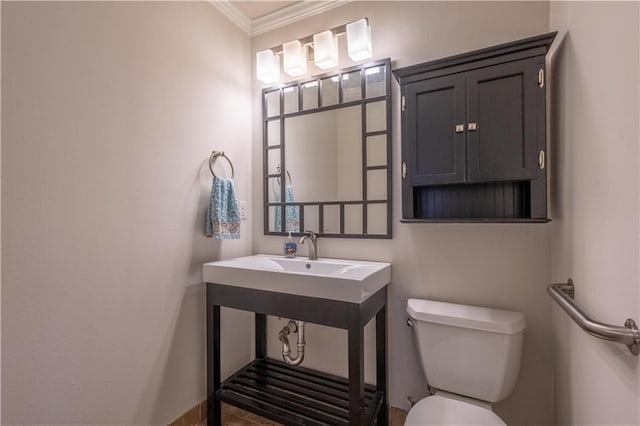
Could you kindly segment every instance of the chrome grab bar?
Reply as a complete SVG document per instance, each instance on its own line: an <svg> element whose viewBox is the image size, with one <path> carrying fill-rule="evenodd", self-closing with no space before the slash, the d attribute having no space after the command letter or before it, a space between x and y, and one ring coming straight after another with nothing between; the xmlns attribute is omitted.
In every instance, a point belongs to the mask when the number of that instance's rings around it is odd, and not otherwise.
<svg viewBox="0 0 640 426"><path fill-rule="evenodd" d="M547 292L580 327L589 334L602 339L626 345L630 352L637 357L640 353L640 331L632 318L627 319L623 327L606 324L590 319L578 305L573 300L575 293L575 288L572 279L569 279L567 283L550 284L547 288Z"/></svg>

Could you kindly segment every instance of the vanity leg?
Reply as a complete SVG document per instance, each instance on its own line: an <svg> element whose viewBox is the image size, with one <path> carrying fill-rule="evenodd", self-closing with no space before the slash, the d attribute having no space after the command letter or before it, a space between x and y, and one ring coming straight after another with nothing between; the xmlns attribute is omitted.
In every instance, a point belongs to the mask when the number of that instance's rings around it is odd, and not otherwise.
<svg viewBox="0 0 640 426"><path fill-rule="evenodd" d="M364 409L364 348L363 327L360 323L360 317L359 306L355 304L349 304L347 309L348 323L348 369L349 391L349 425L363 425Z"/></svg>
<svg viewBox="0 0 640 426"><path fill-rule="evenodd" d="M383 405L377 417L377 426L385 426L389 424L388 382L387 363L387 338L386 333L387 329L386 312L387 308L385 304L376 315L376 388L384 394L384 398Z"/></svg>
<svg viewBox="0 0 640 426"><path fill-rule="evenodd" d="M221 403L216 397L216 393L220 389L221 381L220 356L220 305L213 305L213 286L210 284L206 284L207 288L207 370L207 426L221 426Z"/></svg>
<svg viewBox="0 0 640 426"><path fill-rule="evenodd" d="M267 357L266 325L266 315L262 314L255 313L255 359L263 359Z"/></svg>

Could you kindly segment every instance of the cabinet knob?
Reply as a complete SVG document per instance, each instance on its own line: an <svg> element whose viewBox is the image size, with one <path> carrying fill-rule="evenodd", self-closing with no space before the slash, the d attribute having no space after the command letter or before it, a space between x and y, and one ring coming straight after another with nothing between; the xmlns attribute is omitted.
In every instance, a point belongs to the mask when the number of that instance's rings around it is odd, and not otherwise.
<svg viewBox="0 0 640 426"><path fill-rule="evenodd" d="M468 124L468 130L471 131L476 131L478 128L477 123L473 122L472 122Z"/></svg>
<svg viewBox="0 0 640 426"><path fill-rule="evenodd" d="M406 162L403 161L402 164L402 177L403 179L406 178L407 174L407 169Z"/></svg>
<svg viewBox="0 0 640 426"><path fill-rule="evenodd" d="M458 133L464 132L464 124L457 124L455 127L455 132Z"/></svg>
<svg viewBox="0 0 640 426"><path fill-rule="evenodd" d="M539 152L538 159L538 165L541 170L544 170L546 161L545 157L545 153L543 149Z"/></svg>

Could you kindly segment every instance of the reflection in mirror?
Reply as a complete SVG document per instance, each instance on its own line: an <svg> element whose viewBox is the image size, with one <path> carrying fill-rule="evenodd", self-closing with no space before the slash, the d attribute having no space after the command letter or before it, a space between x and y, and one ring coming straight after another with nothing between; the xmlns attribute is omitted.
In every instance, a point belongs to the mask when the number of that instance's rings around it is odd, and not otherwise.
<svg viewBox="0 0 640 426"><path fill-rule="evenodd" d="M299 220L300 218L300 206L285 206L285 220L283 224L282 217L282 208L279 206L269 206L269 229L273 232L289 232L296 233L300 232ZM284 225L285 229L281 231L283 225Z"/></svg>
<svg viewBox="0 0 640 426"><path fill-rule="evenodd" d="M275 203L280 202L281 196L279 180L281 179L274 177L268 179L268 199L269 203Z"/></svg>
<svg viewBox="0 0 640 426"><path fill-rule="evenodd" d="M323 211L323 233L330 234L340 234L340 205L325 205Z"/></svg>
<svg viewBox="0 0 640 426"><path fill-rule="evenodd" d="M386 144L386 135L379 135L375 136L367 137L367 166L381 166L386 165L387 160L386 153L387 149Z"/></svg>
<svg viewBox="0 0 640 426"><path fill-rule="evenodd" d="M387 119L386 110L386 101L377 101L379 102L366 103L366 114L367 132L371 132L382 131L386 130L386 117Z"/></svg>
<svg viewBox="0 0 640 426"><path fill-rule="evenodd" d="M367 173L367 200L387 200L387 195L386 193L387 189L387 175L386 170L369 170Z"/></svg>
<svg viewBox="0 0 640 426"><path fill-rule="evenodd" d="M338 84L339 80L339 76L335 76L327 78L321 80L321 86L322 106L327 106L334 105L339 103L339 86Z"/></svg>
<svg viewBox="0 0 640 426"><path fill-rule="evenodd" d="M344 201L362 199L362 150L361 105L346 108L329 110L318 113L285 118L285 139L286 143L285 160L289 172L296 177L295 181L296 195L295 201L301 202L328 201Z"/></svg>
<svg viewBox="0 0 640 426"><path fill-rule="evenodd" d="M284 224L285 228L285 232L289 232L296 233L300 232L300 212L301 206L285 206L285 222ZM280 220L280 216L276 210L276 227L278 227Z"/></svg>
<svg viewBox="0 0 640 426"><path fill-rule="evenodd" d="M268 210L269 214L268 215L269 218L268 223L268 228L270 232L282 232L280 227L280 223L278 221L276 228L276 212L282 208L279 206L270 206Z"/></svg>
<svg viewBox="0 0 640 426"><path fill-rule="evenodd" d="M387 211L386 204L369 204L367 207L367 234L377 234L384 235L387 231Z"/></svg>
<svg viewBox="0 0 640 426"><path fill-rule="evenodd" d="M271 117L280 115L280 91L274 91L266 94L267 117Z"/></svg>
<svg viewBox="0 0 640 426"><path fill-rule="evenodd" d="M359 100L362 98L361 87L361 75L360 70L342 75L343 81L343 102L347 102Z"/></svg>
<svg viewBox="0 0 640 426"><path fill-rule="evenodd" d="M268 152L268 174L276 174L280 172L280 164L281 160L280 155L280 149L269 149Z"/></svg>
<svg viewBox="0 0 640 426"><path fill-rule="evenodd" d="M369 98L377 97L385 95L385 82L386 78L385 73L386 72L385 67L381 66L369 68L365 70L365 77L366 81L365 83L366 97Z"/></svg>
<svg viewBox="0 0 640 426"><path fill-rule="evenodd" d="M279 207L275 209L273 220L273 229L280 229L284 228L284 232L300 232L300 206L294 205L288 205L285 207L284 218L284 224L282 218L282 209ZM276 177L272 178L269 178L269 203L277 203L281 201L282 197L282 190L281 183L282 181L280 177ZM284 190L285 194L285 202L289 203L295 201L292 185L290 183L290 179L286 178ZM278 163L276 166L277 173L281 171Z"/></svg>
<svg viewBox="0 0 640 426"><path fill-rule="evenodd" d="M291 113L298 112L298 86L291 86L283 88L284 96L284 113L286 114Z"/></svg>
<svg viewBox="0 0 640 426"><path fill-rule="evenodd" d="M281 141L280 140L280 120L272 120L267 123L267 145L269 146L280 145Z"/></svg>
<svg viewBox="0 0 640 426"><path fill-rule="evenodd" d="M318 81L314 81L304 84L302 87L303 110L313 109L318 108Z"/></svg>
<svg viewBox="0 0 640 426"><path fill-rule="evenodd" d="M349 204L344 206L345 214L345 234L363 234L363 208L361 204Z"/></svg>
<svg viewBox="0 0 640 426"><path fill-rule="evenodd" d="M290 84L286 87L268 88L263 91L264 155L264 233L285 236L288 230L299 235L306 228L323 235L335 237L344 236L364 238L391 238L391 213L390 100L390 60L386 59Z"/></svg>
<svg viewBox="0 0 640 426"><path fill-rule="evenodd" d="M316 233L320 233L319 218L319 206L315 205L304 205L304 231L308 230L312 231Z"/></svg>

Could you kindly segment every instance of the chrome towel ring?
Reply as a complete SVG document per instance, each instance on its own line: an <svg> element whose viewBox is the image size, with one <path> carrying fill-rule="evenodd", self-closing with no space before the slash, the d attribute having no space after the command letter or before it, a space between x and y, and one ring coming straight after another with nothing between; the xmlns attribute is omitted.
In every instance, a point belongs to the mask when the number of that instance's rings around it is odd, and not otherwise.
<svg viewBox="0 0 640 426"><path fill-rule="evenodd" d="M217 151L213 150L211 154L209 160L209 168L211 173L213 177L217 177L213 170L213 165L218 158L224 158L229 164L231 168L231 178L234 178L234 169L233 165L231 161L226 155L223 151Z"/></svg>

